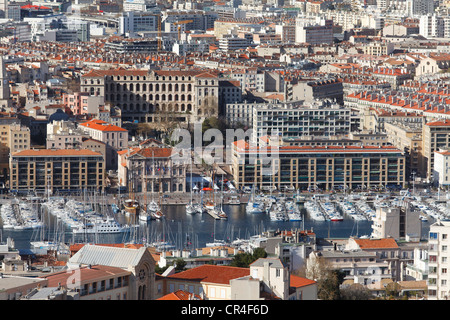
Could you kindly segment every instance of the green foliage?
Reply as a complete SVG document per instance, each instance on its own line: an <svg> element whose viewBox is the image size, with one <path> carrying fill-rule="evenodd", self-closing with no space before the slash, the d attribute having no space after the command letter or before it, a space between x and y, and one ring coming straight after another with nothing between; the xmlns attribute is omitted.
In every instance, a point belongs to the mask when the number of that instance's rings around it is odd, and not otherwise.
<svg viewBox="0 0 450 320"><path fill-rule="evenodd" d="M174 261L175 269L176 272L184 271L187 263L181 258L179 258Z"/></svg>
<svg viewBox="0 0 450 320"><path fill-rule="evenodd" d="M261 248L258 248L254 250L253 254L247 253L240 253L236 255L230 265L236 267L249 268L250 264L260 258L266 258L267 254L265 250Z"/></svg>

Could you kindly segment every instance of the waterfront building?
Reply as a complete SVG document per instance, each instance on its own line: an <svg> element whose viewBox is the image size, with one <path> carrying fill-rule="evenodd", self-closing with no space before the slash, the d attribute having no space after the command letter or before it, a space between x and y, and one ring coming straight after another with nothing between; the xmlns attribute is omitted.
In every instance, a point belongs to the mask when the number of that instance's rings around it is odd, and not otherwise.
<svg viewBox="0 0 450 320"><path fill-rule="evenodd" d="M425 160L425 168L427 175L428 180L434 181L433 171L435 166L435 159L434 161L435 152L442 148L446 149L450 148L450 120L439 120L426 123L423 126L423 131L422 135L423 139L423 152Z"/></svg>
<svg viewBox="0 0 450 320"><path fill-rule="evenodd" d="M424 161L422 145L422 122L412 123L396 121L397 122L384 122L384 129L386 133L387 140L399 149L405 151L406 161L406 172L407 176L411 175L413 172L419 176L426 176L424 165Z"/></svg>
<svg viewBox="0 0 450 320"><path fill-rule="evenodd" d="M422 231L422 224L420 218L420 212L411 208L406 202L404 206L393 206L377 207L372 226L372 238L384 238L391 237L397 240L406 239L408 235L420 236Z"/></svg>
<svg viewBox="0 0 450 320"><path fill-rule="evenodd" d="M10 189L13 191L46 191L52 193L57 191L66 192L79 192L84 189L102 191L104 186L105 168L105 163L104 156L100 153L89 150L79 149L63 149L59 150L43 149L30 149L17 152L12 154L10 158Z"/></svg>
<svg viewBox="0 0 450 320"><path fill-rule="evenodd" d="M101 120L94 119L80 124L79 127L83 132L87 134L92 138L100 141L106 144L107 148L106 158L105 158L107 169L116 169L118 165L117 155L117 151L128 147L128 130L111 124Z"/></svg>
<svg viewBox="0 0 450 320"><path fill-rule="evenodd" d="M172 156L173 148L152 147L144 148L132 148L119 151L119 162L118 177L120 186L127 186L135 192L186 192L186 172L188 164L174 161Z"/></svg>
<svg viewBox="0 0 450 320"><path fill-rule="evenodd" d="M286 187L304 190L318 189L331 190L335 188L368 189L375 187L403 187L405 183L405 157L401 151L391 146L318 146L255 146L241 140L232 144L232 162L231 169L236 188L250 187L254 186L264 190L275 187L279 190Z"/></svg>
<svg viewBox="0 0 450 320"><path fill-rule="evenodd" d="M321 101L299 105L298 103L286 104L269 104L259 105L253 108L252 126L254 134L254 141L265 135L277 134L283 138L296 138L302 136L330 137L332 136L349 134L351 127L351 110L329 101Z"/></svg>
<svg viewBox="0 0 450 320"><path fill-rule="evenodd" d="M449 172L450 166L450 151L447 149L441 149L434 152L434 161L435 161L433 170L434 182L435 185L441 187L450 187L450 176Z"/></svg>
<svg viewBox="0 0 450 320"><path fill-rule="evenodd" d="M448 252L449 245L450 221L442 221L438 220L430 226L428 242L428 264L429 268L428 279L428 300L448 300L449 294L448 283L450 283L449 273L448 271L450 258Z"/></svg>

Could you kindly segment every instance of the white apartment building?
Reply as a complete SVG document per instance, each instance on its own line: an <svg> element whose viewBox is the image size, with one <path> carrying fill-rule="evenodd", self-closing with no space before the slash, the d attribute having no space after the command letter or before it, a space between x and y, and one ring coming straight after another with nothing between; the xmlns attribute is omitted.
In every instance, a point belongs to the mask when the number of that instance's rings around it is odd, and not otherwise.
<svg viewBox="0 0 450 320"><path fill-rule="evenodd" d="M278 105L268 105L253 109L253 123L254 141L256 142L260 137L277 133L283 138L291 138L303 136L317 136L326 137L350 133L351 123L351 109L342 107L327 101L320 104L313 103L308 105L294 105L286 104L282 106Z"/></svg>
<svg viewBox="0 0 450 320"><path fill-rule="evenodd" d="M251 44L251 40L245 37L243 38L239 37L235 35L224 35L223 37L219 39L219 49L225 51L233 51L241 49L247 49Z"/></svg>
<svg viewBox="0 0 450 320"><path fill-rule="evenodd" d="M440 38L444 37L445 24L445 20L441 17L434 14L433 15L429 14L430 15L421 15L419 23L419 34L426 38Z"/></svg>
<svg viewBox="0 0 450 320"><path fill-rule="evenodd" d="M147 11L147 5L148 1L146 0L125 0L127 1L123 1L123 11L126 12L132 11L143 12Z"/></svg>
<svg viewBox="0 0 450 320"><path fill-rule="evenodd" d="M434 164L433 175L435 184L437 184L441 187L450 186L450 150L440 150L434 152Z"/></svg>
<svg viewBox="0 0 450 320"><path fill-rule="evenodd" d="M306 21L302 18L296 18L296 43L323 44L321 43L329 44L333 43L333 21L318 18L314 21Z"/></svg>
<svg viewBox="0 0 450 320"><path fill-rule="evenodd" d="M295 41L295 34L296 26L293 24L287 24L283 23L281 24L277 24L275 27L275 33L280 35L281 37L281 41L286 42L290 42L294 43Z"/></svg>
<svg viewBox="0 0 450 320"><path fill-rule="evenodd" d="M406 0L406 4L409 17L429 14L434 12L434 2L436 1L424 0Z"/></svg>
<svg viewBox="0 0 450 320"><path fill-rule="evenodd" d="M151 31L157 31L158 17L154 14L143 11L129 11L123 12L119 19L119 34L133 33Z"/></svg>
<svg viewBox="0 0 450 320"><path fill-rule="evenodd" d="M450 266L449 262L450 260L449 247L450 243L449 239L450 231L450 221L438 221L431 225L430 226L428 245L429 263L428 286L428 300L447 300L450 295L450 275L449 270Z"/></svg>

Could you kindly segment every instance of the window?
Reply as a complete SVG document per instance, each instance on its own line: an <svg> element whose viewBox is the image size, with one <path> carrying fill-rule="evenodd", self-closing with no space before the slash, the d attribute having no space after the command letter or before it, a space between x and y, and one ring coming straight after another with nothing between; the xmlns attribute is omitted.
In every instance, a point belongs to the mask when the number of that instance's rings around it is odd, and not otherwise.
<svg viewBox="0 0 450 320"><path fill-rule="evenodd" d="M215 297L215 288L213 287L214 288L210 288L210 295L208 296L212 297Z"/></svg>

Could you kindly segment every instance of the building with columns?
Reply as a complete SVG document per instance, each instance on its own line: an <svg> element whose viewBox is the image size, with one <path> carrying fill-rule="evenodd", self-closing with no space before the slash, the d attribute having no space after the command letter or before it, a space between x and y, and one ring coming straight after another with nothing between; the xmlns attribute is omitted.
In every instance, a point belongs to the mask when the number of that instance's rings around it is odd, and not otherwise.
<svg viewBox="0 0 450 320"><path fill-rule="evenodd" d="M129 191L138 192L186 192L186 172L188 163L180 163L173 160L172 153L173 148L151 147L146 148L132 148L123 150L118 152L119 156L119 162L118 177L120 186L127 186Z"/></svg>
<svg viewBox="0 0 450 320"><path fill-rule="evenodd" d="M152 123L159 125L169 119L182 123L192 123L213 116L217 116L219 111L219 79L215 74L207 72L197 71L138 70L114 69L116 70L94 70L82 76L81 83L81 92L87 92L92 96L104 96L104 102L121 108L123 121L134 121Z"/></svg>

